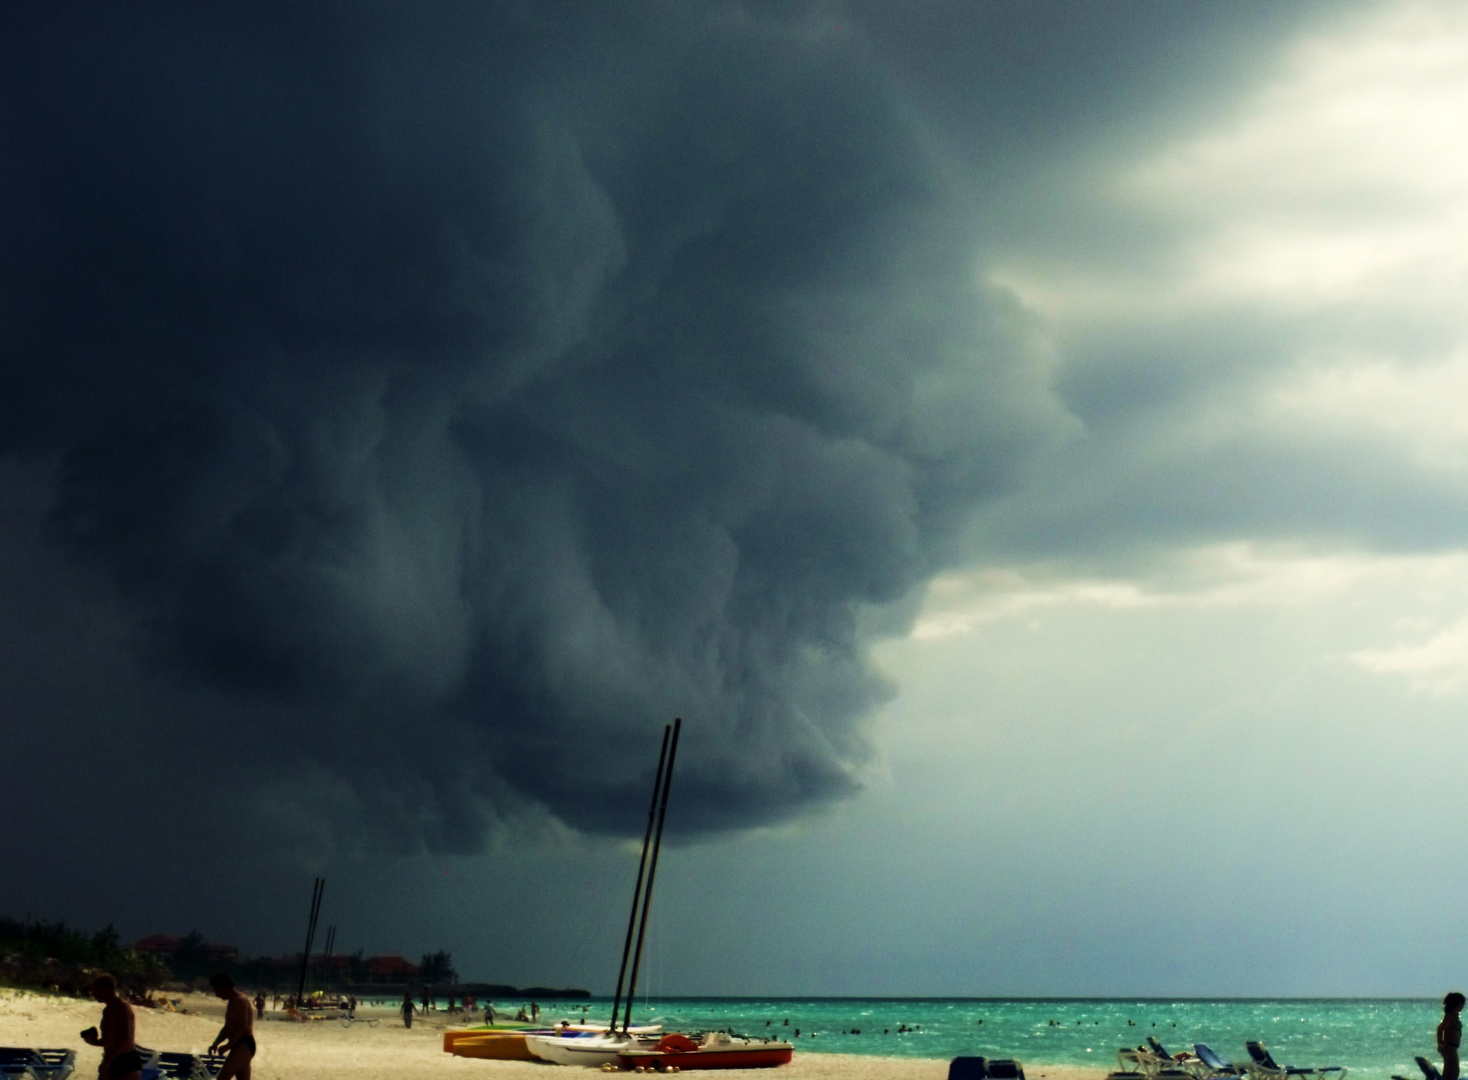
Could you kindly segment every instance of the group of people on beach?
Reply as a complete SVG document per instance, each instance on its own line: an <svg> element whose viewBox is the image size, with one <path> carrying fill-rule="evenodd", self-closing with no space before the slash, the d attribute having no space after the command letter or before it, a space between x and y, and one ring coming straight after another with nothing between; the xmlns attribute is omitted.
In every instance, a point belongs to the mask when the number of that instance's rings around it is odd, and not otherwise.
<svg viewBox="0 0 1468 1080"><path fill-rule="evenodd" d="M83 1040L102 1049L102 1059L98 1073L99 1080L141 1080L144 1060L136 1045L136 1021L132 1006L119 995L116 981L112 975L103 974L93 981L90 988L93 997L104 1005L100 1028L90 1028L80 1034ZM236 987L228 975L221 973L211 977L210 984L216 996L226 1002L224 1026L209 1047L209 1054L223 1053L226 1059L215 1080L250 1080L252 1061L256 1051L254 1035L255 1009L250 999Z"/></svg>
<svg viewBox="0 0 1468 1080"><path fill-rule="evenodd" d="M432 997L425 993L422 998L421 1007L415 1009L410 993L405 991L404 997L399 1009L405 1028L411 1029L414 1014L425 1015L436 1010L436 1003ZM527 1007L522 1006L513 1019L522 1022L538 1022L541 1010L538 1003L531 1001ZM483 1008L485 1022L493 1024L497 1015L492 1002L486 1002ZM478 1009L475 997L466 995L463 1000L462 1012L467 1013ZM460 1013L455 996L449 995L446 1011L451 1014Z"/></svg>

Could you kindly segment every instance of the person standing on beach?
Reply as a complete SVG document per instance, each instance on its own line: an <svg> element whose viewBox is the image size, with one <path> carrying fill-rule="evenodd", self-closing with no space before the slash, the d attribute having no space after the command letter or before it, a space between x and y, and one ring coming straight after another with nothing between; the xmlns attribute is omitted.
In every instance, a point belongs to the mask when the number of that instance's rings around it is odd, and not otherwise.
<svg viewBox="0 0 1468 1080"><path fill-rule="evenodd" d="M410 994L405 990L405 995L402 1003L400 1009L405 1028L411 1029L414 1007Z"/></svg>
<svg viewBox="0 0 1468 1080"><path fill-rule="evenodd" d="M136 1049L135 1038L135 1015L130 1005L118 996L116 980L111 975L103 974L94 980L90 988L93 997L104 1005L99 1034L96 1028L90 1028L80 1034L85 1042L102 1047L102 1058L98 1072L99 1080L141 1080L142 1057Z"/></svg>
<svg viewBox="0 0 1468 1080"><path fill-rule="evenodd" d="M257 1015L257 1019L263 1019L263 1015L266 1007L266 999L262 989L256 993L254 1000L254 1004Z"/></svg>
<svg viewBox="0 0 1468 1080"><path fill-rule="evenodd" d="M1442 1080L1458 1080L1460 1072L1459 1050L1462 1033L1461 1014L1468 999L1460 992L1454 991L1446 995L1443 1002L1444 1016L1436 1031L1437 1047L1443 1061Z"/></svg>
<svg viewBox="0 0 1468 1080"><path fill-rule="evenodd" d="M209 1048L211 1054L220 1052L223 1047L226 1059L215 1080L230 1080L237 1077L241 1080L250 1080L252 1059L257 1051L253 1031L255 1016L251 1001L236 988L231 978L223 973L217 973L209 980L216 996L226 1002L225 1024Z"/></svg>

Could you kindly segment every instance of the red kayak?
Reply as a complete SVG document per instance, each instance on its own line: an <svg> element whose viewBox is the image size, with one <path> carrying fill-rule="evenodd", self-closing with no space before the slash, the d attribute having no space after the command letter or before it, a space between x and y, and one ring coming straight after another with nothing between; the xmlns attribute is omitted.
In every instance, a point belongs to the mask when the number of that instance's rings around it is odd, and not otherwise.
<svg viewBox="0 0 1468 1080"><path fill-rule="evenodd" d="M732 1069L773 1067L789 1063L793 1058L794 1045L785 1041L736 1037L723 1032L709 1032L697 1041L683 1034L672 1033L665 1035L655 1046L618 1053L618 1059L623 1068L636 1068L663 1071L675 1067L679 1069Z"/></svg>

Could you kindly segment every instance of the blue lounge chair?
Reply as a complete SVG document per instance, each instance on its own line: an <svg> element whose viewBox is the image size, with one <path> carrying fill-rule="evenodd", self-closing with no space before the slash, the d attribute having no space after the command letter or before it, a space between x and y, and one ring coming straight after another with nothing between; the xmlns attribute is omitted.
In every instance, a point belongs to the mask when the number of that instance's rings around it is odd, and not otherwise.
<svg viewBox="0 0 1468 1080"><path fill-rule="evenodd" d="M1122 1048L1117 1052L1120 1080L1126 1080L1133 1074L1152 1080L1191 1080L1192 1073L1184 1069L1161 1048L1153 1049L1146 1046L1139 1046L1134 1049Z"/></svg>
<svg viewBox="0 0 1468 1080"><path fill-rule="evenodd" d="M1194 1044L1194 1051L1197 1056L1201 1066L1206 1072L1202 1073L1202 1080L1211 1080L1218 1077L1236 1077L1244 1075L1246 1069L1231 1062L1224 1061L1210 1048L1205 1044Z"/></svg>
<svg viewBox="0 0 1468 1080"><path fill-rule="evenodd" d="M1154 1037L1149 1035L1146 1039L1146 1043L1151 1050L1162 1059L1176 1063L1176 1058L1162 1046L1158 1040Z"/></svg>
<svg viewBox="0 0 1468 1080"><path fill-rule="evenodd" d="M35 1051L42 1067L37 1073L46 1080L67 1080L75 1068L75 1051L68 1049L42 1049Z"/></svg>
<svg viewBox="0 0 1468 1080"><path fill-rule="evenodd" d="M1153 1068L1152 1075L1159 1080L1195 1080L1195 1072L1187 1065L1180 1061L1164 1048L1155 1037L1147 1036L1146 1041L1153 1059Z"/></svg>
<svg viewBox="0 0 1468 1080"><path fill-rule="evenodd" d="M214 1080L222 1068L226 1060L224 1055L180 1053L163 1053L158 1055L158 1062L162 1072L162 1080Z"/></svg>
<svg viewBox="0 0 1468 1080"><path fill-rule="evenodd" d="M30 1067L35 1058L34 1051L28 1049L4 1047L0 1049L0 1077L4 1080L35 1080L35 1074Z"/></svg>
<svg viewBox="0 0 1468 1080"><path fill-rule="evenodd" d="M1284 1066L1277 1064L1268 1051L1259 1041L1249 1041L1245 1044L1253 1063L1250 1068L1250 1072L1272 1080L1279 1080L1290 1077L1327 1077L1331 1072L1343 1077L1347 1069L1343 1066L1327 1066L1308 1068L1304 1067Z"/></svg>
<svg viewBox="0 0 1468 1080"><path fill-rule="evenodd" d="M27 1077L32 1077L36 1080L66 1080L75 1069L75 1051L64 1049L40 1049L9 1047L0 1047L0 1073L12 1080L22 1080Z"/></svg>
<svg viewBox="0 0 1468 1080"><path fill-rule="evenodd" d="M1022 1066L1016 1059L990 1059L986 1066L986 1073L989 1080L1025 1080L1025 1076Z"/></svg>
<svg viewBox="0 0 1468 1080"><path fill-rule="evenodd" d="M948 1080L986 1080L986 1059L982 1057L962 1056L952 1059L948 1073Z"/></svg>
<svg viewBox="0 0 1468 1080"><path fill-rule="evenodd" d="M1161 1066L1155 1053L1140 1047L1136 1048L1124 1047L1117 1050L1118 1070L1110 1075L1121 1080L1128 1080L1132 1077L1143 1077L1149 1079L1155 1075Z"/></svg>
<svg viewBox="0 0 1468 1080"><path fill-rule="evenodd" d="M1150 1080L1145 1073L1135 1069L1119 1068L1107 1074L1106 1080Z"/></svg>
<svg viewBox="0 0 1468 1080"><path fill-rule="evenodd" d="M209 1080L211 1074L207 1072L200 1058L192 1053L163 1052L158 1055L157 1062L161 1072L162 1080Z"/></svg>

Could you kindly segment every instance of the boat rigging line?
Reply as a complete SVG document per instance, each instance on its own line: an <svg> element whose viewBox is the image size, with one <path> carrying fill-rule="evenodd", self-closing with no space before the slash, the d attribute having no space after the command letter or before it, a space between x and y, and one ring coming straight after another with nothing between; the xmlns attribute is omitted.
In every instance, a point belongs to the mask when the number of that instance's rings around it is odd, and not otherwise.
<svg viewBox="0 0 1468 1080"><path fill-rule="evenodd" d="M641 919L626 1000L623 1027L624 1036L629 1031L638 975L641 961L649 911L652 899L654 883L659 860L668 799L681 729L681 718L675 718L661 793L657 827L642 905Z"/></svg>
<svg viewBox="0 0 1468 1080"><path fill-rule="evenodd" d="M331 986L332 962L336 937L336 924L331 924L328 929L323 960L322 988L329 993Z"/></svg>
<svg viewBox="0 0 1468 1080"><path fill-rule="evenodd" d="M316 877L314 886L305 944L302 955L296 1002L296 1009L301 1007L304 997L309 959L319 916L324 885L324 878Z"/></svg>
<svg viewBox="0 0 1468 1080"><path fill-rule="evenodd" d="M667 758L672 725L665 725L661 748L649 810L643 845L634 889L634 893L612 1012L609 1033L615 1033L619 1008L637 919L637 915L659 796L663 783L664 768Z"/></svg>

